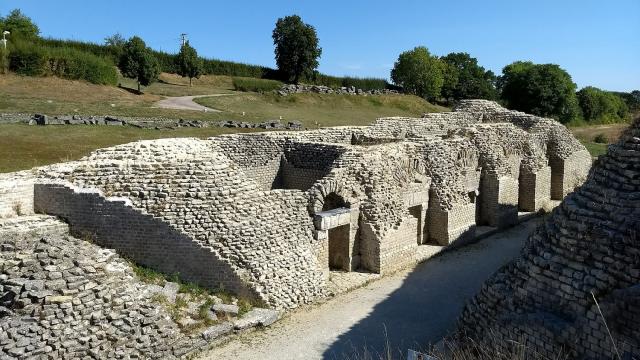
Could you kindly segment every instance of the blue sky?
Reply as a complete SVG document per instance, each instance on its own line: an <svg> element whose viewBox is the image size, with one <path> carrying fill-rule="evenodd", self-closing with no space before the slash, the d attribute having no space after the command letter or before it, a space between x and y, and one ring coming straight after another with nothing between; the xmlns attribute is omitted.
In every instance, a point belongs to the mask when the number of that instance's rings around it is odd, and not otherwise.
<svg viewBox="0 0 640 360"><path fill-rule="evenodd" d="M77 0L1 0L0 14L5 15L13 8L20 8L39 25L44 36L100 42L107 36L117 32L126 36L139 35L153 48L174 52L178 50L180 32L188 33L190 40L202 56L255 64L274 66L271 32L278 17L295 14L316 27L323 51L319 71L334 75L389 77L389 72L399 53L419 45L427 46L433 54L444 55L450 52L467 52L478 59L481 65L499 74L503 66L517 60L528 60L538 63L556 63L568 71L579 87L591 85L610 90L627 91L640 88L640 0L532 0L390 1L279 0L265 1L222 1L109 0L99 1Z"/></svg>

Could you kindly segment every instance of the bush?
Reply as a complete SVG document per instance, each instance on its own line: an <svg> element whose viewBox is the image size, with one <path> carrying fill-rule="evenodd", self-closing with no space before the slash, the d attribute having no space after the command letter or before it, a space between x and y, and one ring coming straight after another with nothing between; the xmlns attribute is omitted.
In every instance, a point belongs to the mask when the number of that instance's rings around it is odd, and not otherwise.
<svg viewBox="0 0 640 360"><path fill-rule="evenodd" d="M50 49L47 53L47 65L48 63L47 74L54 75L63 78L77 80L84 80L95 84L106 85L115 85L117 82L117 73L113 64L103 59L91 54L68 48L59 48L57 49Z"/></svg>
<svg viewBox="0 0 640 360"><path fill-rule="evenodd" d="M46 52L41 48L32 44L18 43L10 48L9 59L9 70L17 73L21 75L32 76L42 76L46 75L46 60L47 62Z"/></svg>
<svg viewBox="0 0 640 360"><path fill-rule="evenodd" d="M258 92L262 93L280 89L283 84L282 82L274 80L260 79L253 78L233 77L233 83L234 89L238 91L249 92Z"/></svg>
<svg viewBox="0 0 640 360"><path fill-rule="evenodd" d="M117 73L113 64L109 61L89 53L70 48L60 47L45 48L38 43L23 43L21 42L14 45L11 50L9 56L9 69L21 75L34 76L46 76L51 75L74 80L84 80L95 84L110 85L115 85L117 82Z"/></svg>
<svg viewBox="0 0 640 360"><path fill-rule="evenodd" d="M609 123L627 120L629 109L622 97L616 94L593 87L586 87L577 92L577 98L585 120L589 122Z"/></svg>
<svg viewBox="0 0 640 360"><path fill-rule="evenodd" d="M593 140L596 143L602 144L606 144L609 142L607 137L602 133L600 133L596 135Z"/></svg>
<svg viewBox="0 0 640 360"><path fill-rule="evenodd" d="M338 77L316 73L313 77L304 81L317 85L327 86L332 88L349 87L353 86L358 89L366 90L378 90L391 88L391 86L385 79L379 78L361 78L344 76L346 77Z"/></svg>

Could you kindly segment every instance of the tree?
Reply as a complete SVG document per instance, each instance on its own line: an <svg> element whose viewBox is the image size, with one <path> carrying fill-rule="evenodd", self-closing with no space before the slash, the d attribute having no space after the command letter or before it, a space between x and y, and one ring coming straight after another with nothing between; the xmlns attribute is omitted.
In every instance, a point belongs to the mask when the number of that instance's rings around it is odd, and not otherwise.
<svg viewBox="0 0 640 360"><path fill-rule="evenodd" d="M319 64L318 60L321 56L322 50L319 46L319 41L314 27L308 24L303 23L302 19L297 15L291 15L277 20L272 36L275 48L275 58L278 69L285 80L297 83L304 76L310 77Z"/></svg>
<svg viewBox="0 0 640 360"><path fill-rule="evenodd" d="M120 58L121 58L123 51L124 46L127 42L125 38L119 33L114 34L105 38L104 43L110 53L110 55L114 60L117 63Z"/></svg>
<svg viewBox="0 0 640 360"><path fill-rule="evenodd" d="M554 64L534 64L530 62L517 61L503 68L502 75L498 80L498 88L507 107L513 109L534 114L539 116L552 117L565 123L579 116L579 108L575 92L576 86L571 77L565 70Z"/></svg>
<svg viewBox="0 0 640 360"><path fill-rule="evenodd" d="M109 36L104 39L104 42L106 46L117 47L122 47L126 44L126 40L120 33L116 33L110 36Z"/></svg>
<svg viewBox="0 0 640 360"><path fill-rule="evenodd" d="M134 36L125 43L123 49L118 66L124 76L137 79L138 92L140 92L140 85L147 86L156 81L160 72L158 60L152 54L151 49L149 49L141 38Z"/></svg>
<svg viewBox="0 0 640 360"><path fill-rule="evenodd" d="M391 72L391 79L397 85L402 87L404 91L424 98L431 101L436 99L440 94L444 81L444 77L445 65L436 57L431 55L426 47L421 46L400 54Z"/></svg>
<svg viewBox="0 0 640 360"><path fill-rule="evenodd" d="M459 100L462 99L483 99L494 100L497 96L495 85L496 78L494 73L486 70L481 66L478 65L477 59L472 57L467 53L451 53L439 59L445 64L444 78L444 82L442 90L442 96L447 99Z"/></svg>
<svg viewBox="0 0 640 360"><path fill-rule="evenodd" d="M584 88L577 92L578 101L584 117L585 121L614 122L624 120L627 116L629 110L624 100L617 94L589 86Z"/></svg>
<svg viewBox="0 0 640 360"><path fill-rule="evenodd" d="M199 78L202 73L202 60L198 56L197 52L193 47L192 48L187 40L181 47L180 51L176 59L177 64L178 74L184 77L189 77L189 86L192 86L192 78Z"/></svg>
<svg viewBox="0 0 640 360"><path fill-rule="evenodd" d="M38 27L30 18L25 15L18 9L14 9L5 17L0 19L0 31L10 31L12 37L18 39L32 40L37 38L40 32Z"/></svg>

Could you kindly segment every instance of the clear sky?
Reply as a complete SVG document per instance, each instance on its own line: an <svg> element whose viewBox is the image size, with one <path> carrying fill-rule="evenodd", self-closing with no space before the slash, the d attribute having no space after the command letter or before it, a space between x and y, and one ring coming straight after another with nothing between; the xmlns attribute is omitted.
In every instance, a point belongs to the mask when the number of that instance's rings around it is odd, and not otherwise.
<svg viewBox="0 0 640 360"><path fill-rule="evenodd" d="M591 85L610 90L627 91L640 88L640 0L443 0L435 1L371 0L343 1L327 0L277 0L261 1L231 0L222 1L108 0L0 0L0 14L5 15L13 8L20 8L39 25L43 36L100 42L108 35L119 32L125 36L139 35L153 48L177 53L180 33L187 33L192 44L202 56L274 67L271 33L277 18L296 13L306 22L316 27L323 51L319 71L335 75L371 76L388 78L390 70L399 53L422 44L435 54L444 55L450 52L467 52L478 59L481 65L499 74L504 66L516 60L528 60L538 63L556 63L568 71L579 87Z"/></svg>

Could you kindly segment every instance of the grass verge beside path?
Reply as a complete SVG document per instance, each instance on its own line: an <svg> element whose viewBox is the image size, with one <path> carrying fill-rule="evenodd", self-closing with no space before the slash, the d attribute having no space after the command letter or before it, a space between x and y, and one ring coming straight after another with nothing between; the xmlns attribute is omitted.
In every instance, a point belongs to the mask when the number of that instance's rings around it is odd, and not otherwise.
<svg viewBox="0 0 640 360"><path fill-rule="evenodd" d="M182 128L174 130L163 130L141 129L130 127L102 126L33 126L17 124L0 125L0 172L9 172L27 169L37 166L78 159L96 149L139 140L175 137L193 137L204 138L227 133L240 132L240 129L216 128Z"/></svg>
<svg viewBox="0 0 640 360"><path fill-rule="evenodd" d="M244 120L249 121L257 121L269 119L278 119L281 115L284 121L291 120L300 120L306 127L313 128L317 126L316 121L321 127L351 125L367 125L373 122L377 117L392 116L404 116L415 117L428 112L436 112L449 111L449 109L431 104L419 97L407 95L388 95L366 96L327 94L294 94L283 97L272 93L259 94L255 93L247 93L229 97L206 97L194 99L198 104L221 110L225 113L236 116L245 113Z"/></svg>

